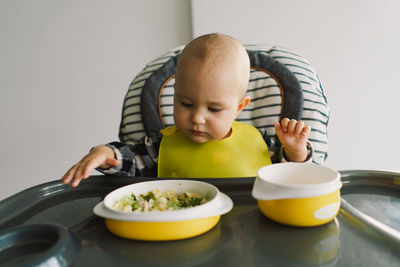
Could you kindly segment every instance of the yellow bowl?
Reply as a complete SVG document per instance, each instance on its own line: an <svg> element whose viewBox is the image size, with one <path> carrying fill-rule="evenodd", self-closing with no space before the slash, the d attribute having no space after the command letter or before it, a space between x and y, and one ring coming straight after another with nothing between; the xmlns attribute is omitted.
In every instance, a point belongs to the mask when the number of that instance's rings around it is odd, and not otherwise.
<svg viewBox="0 0 400 267"><path fill-rule="evenodd" d="M107 228L113 233L121 237L138 240L156 241L167 240L174 240L190 238L204 233L213 228L220 220L220 216L214 216L197 219L184 221L160 222L146 222L124 221L115 220L106 218L105 220Z"/></svg>
<svg viewBox="0 0 400 267"><path fill-rule="evenodd" d="M253 197L257 199L259 208L264 215L277 222L288 225L297 226L315 226L324 224L330 222L338 213L340 206L340 189L342 185L339 173L329 168L314 164L294 163L282 163L263 167L259 171L252 192Z"/></svg>
<svg viewBox="0 0 400 267"><path fill-rule="evenodd" d="M124 238L139 240L154 241L178 240L193 237L204 233L210 230L219 222L221 215L230 211L233 206L233 202L229 197L222 193L214 186L205 182L189 180L160 180L133 184L115 190L107 195L103 201L96 205L94 209L94 213L99 216L105 218L107 228L114 234ZM185 192L196 192L204 195L207 194L211 197L209 201L198 206L179 210L167 211L137 212L130 212L118 210L113 208L113 204L123 196L133 194L143 194L156 189L162 191L166 191L172 189L178 193Z"/></svg>

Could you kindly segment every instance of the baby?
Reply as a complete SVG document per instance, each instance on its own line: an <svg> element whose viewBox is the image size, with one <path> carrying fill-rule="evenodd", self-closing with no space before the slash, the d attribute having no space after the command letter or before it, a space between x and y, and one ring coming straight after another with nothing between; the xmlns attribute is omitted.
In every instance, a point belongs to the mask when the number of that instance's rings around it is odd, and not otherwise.
<svg viewBox="0 0 400 267"><path fill-rule="evenodd" d="M223 34L208 34L197 38L190 42L184 49L180 57L175 76L174 109L174 118L175 126L161 130L163 136L159 145L158 164L158 177L198 178L205 177L242 177L255 176L258 169L263 166L271 163L268 153L268 147L257 129L247 124L235 121L240 112L250 103L250 97L245 95L249 82L250 64L248 55L244 47L233 38ZM94 148L65 174L62 179L64 183L72 183L73 187L78 186L81 180L89 177L91 171L96 168L103 170L119 166L121 162L126 160L117 150L124 145L120 144L116 146L108 145L102 145ZM277 135L284 151L284 157L286 161L304 162L311 159L308 138L310 127L299 121L286 118L274 124ZM130 155L130 159L134 160L134 156Z"/></svg>

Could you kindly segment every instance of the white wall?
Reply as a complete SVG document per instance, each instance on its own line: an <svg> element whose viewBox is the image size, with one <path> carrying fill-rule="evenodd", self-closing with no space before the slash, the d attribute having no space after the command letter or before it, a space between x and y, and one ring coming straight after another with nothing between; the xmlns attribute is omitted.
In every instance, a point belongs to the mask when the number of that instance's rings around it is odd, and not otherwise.
<svg viewBox="0 0 400 267"><path fill-rule="evenodd" d="M121 0L114 1L100 0L1 0L0 5L0 170L0 200L17 192L37 184L58 179L94 145L117 140L123 98L130 83L136 75L147 62L173 47L187 43L191 38L190 5L189 1L176 1L150 0L145 1Z"/></svg>
<svg viewBox="0 0 400 267"><path fill-rule="evenodd" d="M326 165L339 170L350 169L380 169L400 171L400 144L399 140L400 132L399 116L400 112L400 85L399 81L400 59L400 17L398 13L400 2L395 0L376 1L316 0L299 1L291 0L272 1L268 0L222 0L218 1L208 0L192 0L193 16L193 36L211 32L221 32L231 35L244 43L267 43L287 47L299 53L309 60L319 74L327 93L331 114L329 129L329 155Z"/></svg>

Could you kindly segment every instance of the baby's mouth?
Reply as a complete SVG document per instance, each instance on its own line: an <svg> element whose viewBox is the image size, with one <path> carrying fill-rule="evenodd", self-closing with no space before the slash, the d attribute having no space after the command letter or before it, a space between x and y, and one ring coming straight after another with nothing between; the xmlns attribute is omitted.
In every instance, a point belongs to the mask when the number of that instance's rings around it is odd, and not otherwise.
<svg viewBox="0 0 400 267"><path fill-rule="evenodd" d="M204 135L204 132L194 129L192 130L192 134L196 136L200 136Z"/></svg>

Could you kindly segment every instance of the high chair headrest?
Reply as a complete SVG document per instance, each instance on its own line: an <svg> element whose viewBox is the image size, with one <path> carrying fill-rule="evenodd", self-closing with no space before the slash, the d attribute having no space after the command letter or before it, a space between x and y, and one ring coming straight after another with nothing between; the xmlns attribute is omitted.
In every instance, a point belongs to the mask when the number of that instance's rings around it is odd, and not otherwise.
<svg viewBox="0 0 400 267"><path fill-rule="evenodd" d="M255 44L253 45L244 45L249 55L251 67L249 85L247 93L251 98L251 102L239 115L238 120L251 124L271 137L275 135L273 123L285 117L302 120L312 128L309 139L314 148L313 162L322 164L327 156L328 145L327 138L327 127L329 119L329 109L325 93L318 76L308 61L293 51L282 47L263 44ZM146 135L157 139L160 135L160 129L173 125L173 101L175 74L177 64L184 45L173 49L149 63L145 67L133 80L125 97L119 136L122 142L131 143L137 143Z"/></svg>

